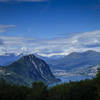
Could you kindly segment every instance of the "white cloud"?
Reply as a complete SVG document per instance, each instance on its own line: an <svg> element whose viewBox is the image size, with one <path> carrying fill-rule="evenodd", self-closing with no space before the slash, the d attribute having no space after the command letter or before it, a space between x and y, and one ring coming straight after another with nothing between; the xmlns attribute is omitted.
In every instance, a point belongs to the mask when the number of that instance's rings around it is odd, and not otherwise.
<svg viewBox="0 0 100 100"><path fill-rule="evenodd" d="M5 28L9 28L16 27L16 25L15 25L9 24L11 25L0 25L0 29Z"/></svg>
<svg viewBox="0 0 100 100"><path fill-rule="evenodd" d="M100 31L94 31L92 32L88 32L77 34L74 36L70 38L62 38L46 39L39 39L31 38L15 37L0 37L0 40L4 41L3 42L2 46L1 44L0 47L0 53L5 53L3 52L12 53L12 52L19 53L23 53L21 52L28 53L37 53L42 55L43 56L48 56L48 57L56 55L67 55L72 52L81 52L85 51L90 50L100 51Z"/></svg>
<svg viewBox="0 0 100 100"><path fill-rule="evenodd" d="M8 31L8 29L15 28L17 26L15 25L1 25L0 23L0 33L2 33Z"/></svg>
<svg viewBox="0 0 100 100"><path fill-rule="evenodd" d="M17 0L15 1L24 2L43 2L48 0Z"/></svg>
<svg viewBox="0 0 100 100"><path fill-rule="evenodd" d="M47 1L49 0L0 0L0 2L42 2Z"/></svg>
<svg viewBox="0 0 100 100"><path fill-rule="evenodd" d="M0 2L8 2L10 0L0 0Z"/></svg>

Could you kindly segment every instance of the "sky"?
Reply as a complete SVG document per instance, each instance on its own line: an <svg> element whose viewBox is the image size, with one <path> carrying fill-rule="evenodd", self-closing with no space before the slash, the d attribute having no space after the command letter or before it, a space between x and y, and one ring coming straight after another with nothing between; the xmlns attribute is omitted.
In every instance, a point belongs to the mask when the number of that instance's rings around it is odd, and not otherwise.
<svg viewBox="0 0 100 100"><path fill-rule="evenodd" d="M88 50L93 50L100 51L100 4L100 0L0 0L0 54L7 53L23 53L21 52L28 53L37 53L43 56L63 55L66 55L72 52L82 52Z"/></svg>

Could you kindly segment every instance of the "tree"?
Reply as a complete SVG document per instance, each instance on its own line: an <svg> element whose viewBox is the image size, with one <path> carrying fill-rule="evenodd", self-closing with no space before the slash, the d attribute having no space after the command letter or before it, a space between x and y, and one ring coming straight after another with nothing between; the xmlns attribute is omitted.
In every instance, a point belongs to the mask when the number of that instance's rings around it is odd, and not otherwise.
<svg viewBox="0 0 100 100"><path fill-rule="evenodd" d="M40 82L36 82L32 83L32 86L30 94L28 97L28 100L46 100L48 92L47 89L47 87L44 83Z"/></svg>

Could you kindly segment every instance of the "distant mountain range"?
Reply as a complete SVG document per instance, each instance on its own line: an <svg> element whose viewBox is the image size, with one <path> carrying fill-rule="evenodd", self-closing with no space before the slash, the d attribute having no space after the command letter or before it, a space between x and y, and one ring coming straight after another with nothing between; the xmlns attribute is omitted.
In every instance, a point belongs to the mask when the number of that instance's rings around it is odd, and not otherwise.
<svg viewBox="0 0 100 100"><path fill-rule="evenodd" d="M60 74L65 75L65 72L67 76L69 72L70 73L72 74L74 73L84 75L95 75L97 69L100 68L100 52L95 52L97 51L88 50L90 51L83 52L79 53L81 52L74 52L66 56L64 56L60 58L55 59L49 58L46 59L46 58L47 57L43 58L49 65L54 73L55 74L56 72L56 75Z"/></svg>
<svg viewBox="0 0 100 100"><path fill-rule="evenodd" d="M100 68L100 52L95 52L97 51L88 50L90 51L82 52L74 52L68 55L59 56L45 57L41 56L37 54L35 54L37 57L42 59L45 60L50 67L50 68L52 71L56 76L63 75L67 75L71 74L70 75L74 74L83 75L90 75L94 76L95 75L98 68ZM24 55L22 54L18 55L12 54L6 54L2 56L0 56L0 64L1 66L5 66L10 64L16 61L22 57Z"/></svg>
<svg viewBox="0 0 100 100"><path fill-rule="evenodd" d="M56 82L61 81L57 79L53 76L53 75L49 68L48 64L44 61L40 59L33 55L29 55L21 57L18 61L16 61L13 63L7 66L1 66L0 69L0 79L3 79L9 82L10 82L23 85L30 85L32 82L37 81L41 81L47 84L55 83Z"/></svg>

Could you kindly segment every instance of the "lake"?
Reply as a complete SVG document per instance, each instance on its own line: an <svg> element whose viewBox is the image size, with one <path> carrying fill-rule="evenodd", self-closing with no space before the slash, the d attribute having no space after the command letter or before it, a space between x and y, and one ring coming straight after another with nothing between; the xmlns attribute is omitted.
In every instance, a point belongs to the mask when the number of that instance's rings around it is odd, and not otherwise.
<svg viewBox="0 0 100 100"><path fill-rule="evenodd" d="M88 79L92 79L94 77L90 76L60 76L55 78L61 79L61 82L50 85L50 87L54 86L58 84L64 83L68 83L70 81L78 81Z"/></svg>
<svg viewBox="0 0 100 100"><path fill-rule="evenodd" d="M93 77L89 76L59 76L61 77L56 77L60 79L61 79L61 83L68 82L71 80L72 81L78 81L87 79L91 79Z"/></svg>

